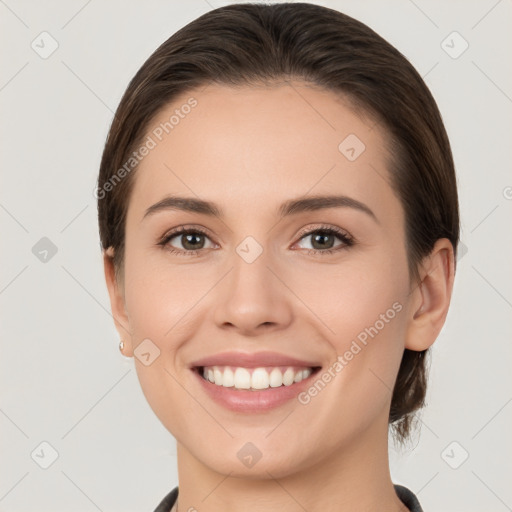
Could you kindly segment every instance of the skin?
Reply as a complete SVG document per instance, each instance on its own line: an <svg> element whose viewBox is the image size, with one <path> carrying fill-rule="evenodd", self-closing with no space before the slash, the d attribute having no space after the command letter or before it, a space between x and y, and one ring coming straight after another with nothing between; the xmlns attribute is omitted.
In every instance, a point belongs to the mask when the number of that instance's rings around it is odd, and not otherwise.
<svg viewBox="0 0 512 512"><path fill-rule="evenodd" d="M388 462L388 418L392 391L404 348L423 351L435 341L447 314L453 283L454 266L451 242L441 238L420 267L421 283L412 282L408 273L403 207L389 184L388 155L383 127L355 113L341 97L301 82L271 86L232 88L216 85L187 93L157 114L148 133L193 96L199 104L140 162L127 214L124 279L116 283L109 250L104 255L105 275L116 327L125 344L124 354L131 357L142 340L149 338L161 352L149 367L134 359L143 392L158 418L177 440L180 511L275 511L407 510L394 493ZM306 405L294 399L271 411L248 414L231 412L209 399L189 367L194 360L228 350L254 352L269 350L320 363L324 371L349 349L353 340L398 301L403 309ZM281 203L295 197L334 194L344 194L367 205L378 219L349 206L306 212L281 219L275 214ZM222 218L168 209L143 218L146 209L170 193L213 201L225 212ZM308 254L308 249L323 250L312 235L298 237L303 228L313 231L321 225L342 228L355 239L355 244L332 254ZM156 244L165 234L179 225L205 228L209 234L195 242L200 252L194 256L170 254L168 245L185 252L187 240L179 234L165 247ZM348 134L356 134L367 148L353 163L337 149ZM264 251L249 265L235 250L247 236L252 236ZM254 444L263 456L251 469L242 464L236 454L248 441ZM343 243L336 237L326 243L330 249Z"/></svg>

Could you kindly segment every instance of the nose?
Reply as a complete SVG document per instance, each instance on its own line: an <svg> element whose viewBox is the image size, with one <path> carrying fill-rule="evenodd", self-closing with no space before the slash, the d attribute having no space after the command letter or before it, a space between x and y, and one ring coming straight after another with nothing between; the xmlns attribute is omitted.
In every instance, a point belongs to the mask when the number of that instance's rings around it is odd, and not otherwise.
<svg viewBox="0 0 512 512"><path fill-rule="evenodd" d="M263 332L267 333L273 330L285 329L292 321L292 301L293 296L285 284L277 266L272 264L265 251L254 261L249 262L237 254L233 258L231 270L223 280L214 315L215 323L223 330L229 329L235 331L244 336L255 336Z"/></svg>

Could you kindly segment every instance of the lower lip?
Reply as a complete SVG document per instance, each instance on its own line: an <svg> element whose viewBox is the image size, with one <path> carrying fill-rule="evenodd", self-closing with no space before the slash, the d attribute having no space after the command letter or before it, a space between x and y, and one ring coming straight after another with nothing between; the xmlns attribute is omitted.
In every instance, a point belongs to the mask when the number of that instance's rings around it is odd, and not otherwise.
<svg viewBox="0 0 512 512"><path fill-rule="evenodd" d="M291 400L297 397L298 394L310 385L312 378L318 373L318 369L313 371L310 376L300 382L294 383L289 386L271 387L260 391L246 390L241 390L230 387L225 387L217 385L205 379L201 376L196 367L193 371L206 393L215 401L221 405L233 411L250 413L251 412L263 412L278 407Z"/></svg>

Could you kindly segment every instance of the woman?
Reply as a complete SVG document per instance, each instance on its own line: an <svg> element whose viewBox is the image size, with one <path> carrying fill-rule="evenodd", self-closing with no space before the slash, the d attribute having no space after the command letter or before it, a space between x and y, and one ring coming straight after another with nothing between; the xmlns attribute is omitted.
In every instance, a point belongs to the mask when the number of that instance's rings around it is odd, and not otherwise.
<svg viewBox="0 0 512 512"><path fill-rule="evenodd" d="M388 456L388 427L401 442L409 435L414 412L423 406L426 389L425 355L443 327L452 294L459 226L456 180L450 146L436 103L418 73L397 50L365 25L337 11L305 2L273 5L237 4L215 9L188 24L160 46L131 80L118 108L104 149L97 189L100 235L104 254L105 276L123 354L133 356L142 389L153 411L177 441L179 484L160 503L155 511L357 510L422 511L416 495L391 481Z"/></svg>

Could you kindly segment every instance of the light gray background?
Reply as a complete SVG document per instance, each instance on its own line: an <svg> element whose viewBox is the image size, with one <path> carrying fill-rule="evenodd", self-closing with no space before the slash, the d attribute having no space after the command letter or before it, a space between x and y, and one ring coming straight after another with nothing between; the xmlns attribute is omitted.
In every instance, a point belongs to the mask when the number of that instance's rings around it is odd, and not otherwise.
<svg viewBox="0 0 512 512"><path fill-rule="evenodd" d="M114 111L129 80L153 50L179 28L206 11L230 2L206 1L30 1L0 0L2 59L0 82L1 136L2 143L0 205L2 256L0 268L1 340L1 450L0 511L150 511L177 482L175 441L150 410L139 386L132 360L120 355L103 276L94 191L102 148ZM459 261L452 306L444 329L434 346L427 408L423 411L421 431L401 454L391 446L392 477L416 492L426 511L512 511L511 464L512 387L510 383L512 283L511 255L512 162L511 95L512 4L510 0L452 1L338 1L315 2L339 10L365 22L402 51L422 74L440 106L452 144L458 174L463 238L467 251ZM30 46L46 30L60 45L52 55L43 60ZM57 253L44 264L31 250L45 236L57 246ZM464 48L452 31L457 31L470 45L457 59L450 56ZM39 465L51 462L51 448L40 443L48 442L59 456L47 470Z"/></svg>

